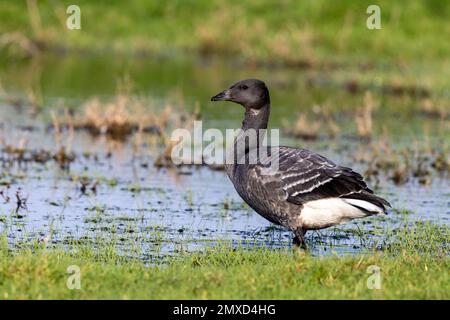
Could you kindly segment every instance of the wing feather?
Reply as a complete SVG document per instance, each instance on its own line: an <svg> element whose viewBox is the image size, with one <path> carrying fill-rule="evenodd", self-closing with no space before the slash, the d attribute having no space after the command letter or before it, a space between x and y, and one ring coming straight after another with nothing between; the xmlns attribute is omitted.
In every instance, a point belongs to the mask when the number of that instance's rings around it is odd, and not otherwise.
<svg viewBox="0 0 450 320"><path fill-rule="evenodd" d="M279 158L279 170L277 176L282 188L286 194L286 200L292 203L298 204L302 204L309 201L332 197L350 198L369 201L385 210L384 206L391 206L387 201L373 194L373 192L367 185L360 174L347 167L339 166L322 156L305 149L300 149L285 147L280 147L278 156Z"/></svg>

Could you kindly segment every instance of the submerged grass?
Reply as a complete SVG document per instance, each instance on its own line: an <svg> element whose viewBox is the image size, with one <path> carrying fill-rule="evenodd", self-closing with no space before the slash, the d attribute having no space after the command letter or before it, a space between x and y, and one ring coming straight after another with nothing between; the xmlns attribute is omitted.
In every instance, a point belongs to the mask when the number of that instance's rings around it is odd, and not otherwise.
<svg viewBox="0 0 450 320"><path fill-rule="evenodd" d="M356 299L448 299L450 283L448 249L448 227L419 222L408 228L404 227L397 230L388 241L389 245L381 252L370 252L354 256L340 256L318 257L285 249L279 250L250 247L243 245L236 247L224 243L203 252L183 254L167 258L160 264L148 266L140 260L119 255L112 244L103 243L101 247L83 244L73 244L70 251L60 248L47 249L37 244L20 249L10 250L5 236L0 247L0 298L9 299L93 298L146 299ZM69 266L77 266L80 270L80 289L69 290L66 283L73 281L73 271L68 272ZM377 267L380 271L380 289L369 289L367 284Z"/></svg>

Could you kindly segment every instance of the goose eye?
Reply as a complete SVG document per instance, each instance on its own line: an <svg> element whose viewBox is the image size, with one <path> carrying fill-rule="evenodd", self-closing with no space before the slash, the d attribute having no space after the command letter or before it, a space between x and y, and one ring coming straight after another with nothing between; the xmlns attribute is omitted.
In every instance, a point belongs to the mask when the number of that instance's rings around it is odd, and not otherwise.
<svg viewBox="0 0 450 320"><path fill-rule="evenodd" d="M248 86L244 85L240 88L243 90L247 90L248 88Z"/></svg>

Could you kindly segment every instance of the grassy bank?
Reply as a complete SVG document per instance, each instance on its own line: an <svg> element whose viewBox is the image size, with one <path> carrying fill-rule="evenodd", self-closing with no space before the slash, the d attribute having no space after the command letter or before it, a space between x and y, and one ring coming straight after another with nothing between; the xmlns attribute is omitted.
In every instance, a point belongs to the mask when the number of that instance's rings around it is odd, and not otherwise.
<svg viewBox="0 0 450 320"><path fill-rule="evenodd" d="M41 299L60 298L99 298L202 299L349 299L450 299L448 289L450 285L448 249L448 227L440 227L428 224L418 224L413 227L397 230L395 238L384 246L383 251L343 257L333 256L319 258L303 253L294 253L289 250L274 250L263 248L249 250L243 247L233 249L225 245L199 253L182 255L167 260L159 266L147 266L139 260L127 259L120 255L111 247L103 247L95 251L92 246L74 246L70 252L61 249L47 249L37 246L10 252L4 238L0 253L0 298L12 299L37 298ZM74 265L80 268L81 290L69 290L66 284L69 276L67 268ZM370 275L370 266L380 267L380 289L368 289L367 282Z"/></svg>
<svg viewBox="0 0 450 320"><path fill-rule="evenodd" d="M118 51L131 53L189 51L206 54L235 55L257 61L292 64L305 66L323 60L370 61L391 60L396 62L448 60L450 46L446 36L450 30L448 19L450 4L444 1L410 1L407 6L401 1L378 1L381 11L382 30L369 30L366 26L367 8L373 1L297 1L293 0L275 1L172 1L165 3L141 0L127 1L109 1L107 5L97 1L80 0L76 2L81 9L81 30L67 30L66 25L66 7L73 3L69 1L41 1L30 0L10 2L0 8L2 43L4 47L11 45L32 50L34 45L38 48L50 48L80 50ZM27 42L24 37L32 41Z"/></svg>

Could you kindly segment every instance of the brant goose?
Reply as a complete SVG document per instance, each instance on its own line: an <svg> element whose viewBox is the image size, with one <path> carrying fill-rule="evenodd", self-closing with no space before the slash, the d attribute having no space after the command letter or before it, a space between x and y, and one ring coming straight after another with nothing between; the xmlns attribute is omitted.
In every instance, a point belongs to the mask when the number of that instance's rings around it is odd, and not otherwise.
<svg viewBox="0 0 450 320"><path fill-rule="evenodd" d="M246 79L238 82L227 89L211 98L211 101L230 101L242 105L245 109L245 116L240 133L236 136L232 150L227 150L227 155L231 154L233 158L225 164L227 173L238 193L247 204L259 214L271 222L285 227L294 233L294 243L306 249L305 236L306 230L316 230L344 223L353 219L380 214L386 214L386 206L391 206L386 200L373 194L372 190L365 183L362 176L350 168L337 165L323 156L305 149L282 146L278 147L266 147L265 157L260 155L259 151L263 146L260 138L252 142L245 138L247 130L254 130L264 132L267 127L270 110L270 99L269 92L264 82L256 79ZM238 142L242 142L241 138L244 138L245 148L241 158L235 154ZM248 161L250 152L258 150L257 163L253 164ZM277 161L279 167L275 170L265 171L270 161Z"/></svg>

